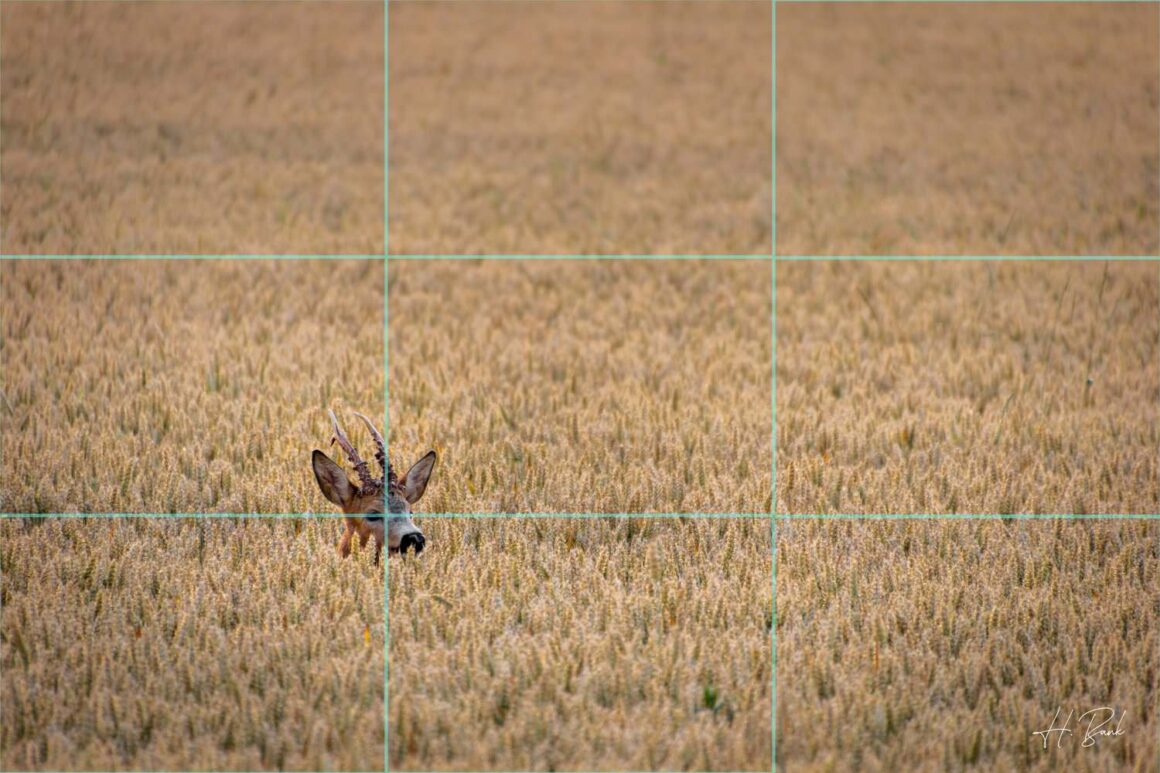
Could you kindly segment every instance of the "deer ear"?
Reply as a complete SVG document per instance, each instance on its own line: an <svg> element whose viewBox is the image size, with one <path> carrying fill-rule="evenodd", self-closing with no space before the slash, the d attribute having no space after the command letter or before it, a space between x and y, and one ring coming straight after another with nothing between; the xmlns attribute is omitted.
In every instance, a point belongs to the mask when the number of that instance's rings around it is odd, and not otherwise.
<svg viewBox="0 0 1160 773"><path fill-rule="evenodd" d="M354 489L344 471L322 451L315 449L312 455L312 465L319 487L326 498L336 505L343 507L351 500L354 494Z"/></svg>
<svg viewBox="0 0 1160 773"><path fill-rule="evenodd" d="M429 479L436 461L436 453L432 450L425 455L408 470L403 483L404 498L411 504L415 503L423 496Z"/></svg>

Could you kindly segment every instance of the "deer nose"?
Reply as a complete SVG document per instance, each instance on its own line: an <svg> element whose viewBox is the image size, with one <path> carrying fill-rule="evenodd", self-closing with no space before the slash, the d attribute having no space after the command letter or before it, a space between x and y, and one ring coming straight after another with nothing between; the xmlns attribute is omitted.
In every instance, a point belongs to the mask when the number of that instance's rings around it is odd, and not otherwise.
<svg viewBox="0 0 1160 773"><path fill-rule="evenodd" d="M425 544L425 540L422 534L418 533L410 533L403 536L400 543L400 553L405 554L409 548L413 548L416 555L423 551Z"/></svg>

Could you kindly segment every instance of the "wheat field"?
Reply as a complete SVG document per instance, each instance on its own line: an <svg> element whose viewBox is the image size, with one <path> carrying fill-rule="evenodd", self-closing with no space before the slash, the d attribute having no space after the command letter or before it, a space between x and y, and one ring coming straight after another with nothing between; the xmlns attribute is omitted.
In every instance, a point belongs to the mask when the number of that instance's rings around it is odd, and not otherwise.
<svg viewBox="0 0 1160 773"><path fill-rule="evenodd" d="M383 320L383 260L311 261L227 260L205 261L0 261L0 444L0 511L12 513L110 512L185 513L331 513L334 508L319 492L309 462L314 447L331 452L328 408L343 414L351 438L366 450L370 442L350 411L384 417Z"/></svg>
<svg viewBox="0 0 1160 773"><path fill-rule="evenodd" d="M877 770L994 770L1155 771L1160 737L1160 522L1096 520L778 520L777 534L777 765L783 771ZM1114 708L1121 737L1096 737L1094 747L1081 745L1092 716L1080 721L1081 713L1103 707ZM1058 729L1073 710L1072 735L1034 736L1051 727L1057 708L1062 708Z"/></svg>
<svg viewBox="0 0 1160 773"><path fill-rule="evenodd" d="M777 512L797 514L979 513L1160 514L1160 264L1115 262L896 263L831 261L777 265Z"/></svg>
<svg viewBox="0 0 1160 773"><path fill-rule="evenodd" d="M434 482L421 508L436 513L769 513L771 490L771 281L769 261L504 261L392 261L389 282L389 327L390 441L395 464L410 463L432 447L441 455Z"/></svg>
<svg viewBox="0 0 1160 773"><path fill-rule="evenodd" d="M6 770L383 770L384 761L384 584L382 568L373 566L369 550L340 561L332 548L342 528L335 519L307 519L0 519L0 767Z"/></svg>
<svg viewBox="0 0 1160 773"><path fill-rule="evenodd" d="M780 255L1155 255L1160 250L1160 11L1155 3L790 3L777 6L777 250Z"/></svg>
<svg viewBox="0 0 1160 773"><path fill-rule="evenodd" d="M771 15L769 2L391 2L390 4L389 244L392 254L769 254L771 247Z"/></svg>
<svg viewBox="0 0 1160 773"><path fill-rule="evenodd" d="M419 559L389 562L389 751L392 770L771 770L772 591L770 519L441 519L422 521L431 546Z"/></svg>
<svg viewBox="0 0 1160 773"><path fill-rule="evenodd" d="M10 254L378 254L383 251L384 145L384 4L380 2L224 2L11 2L0 5L0 179L0 251Z"/></svg>
<svg viewBox="0 0 1160 773"><path fill-rule="evenodd" d="M1147 255L1160 253L1160 11L1156 3L777 3L777 157L772 156L772 7L769 2L552 2L143 0L138 2L0 3L0 254L178 254L227 256L218 260L0 260L0 513L303 514L307 517L0 517L0 770L771 770L1001 770L1154 771L1160 756L1160 520L806 519L813 514L1160 514L1160 262L771 262L774 162L779 255ZM337 558L340 525L309 467L311 449L334 453L326 410L335 409L368 459L370 442L352 415L387 416L392 461L400 472L431 448L440 456L417 518L428 545L421 555ZM382 255L397 255L767 255L763 260L395 260L228 258L232 255ZM1122 711L1124 734L1082 748L1079 735L1040 741L1055 712Z"/></svg>

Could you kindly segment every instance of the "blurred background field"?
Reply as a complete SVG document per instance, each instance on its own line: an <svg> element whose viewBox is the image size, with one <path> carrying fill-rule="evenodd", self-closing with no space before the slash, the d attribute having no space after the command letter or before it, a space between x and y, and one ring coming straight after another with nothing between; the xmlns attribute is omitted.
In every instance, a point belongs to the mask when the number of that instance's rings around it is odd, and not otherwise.
<svg viewBox="0 0 1160 773"><path fill-rule="evenodd" d="M1156 673L1160 665L1160 521L997 520L777 521L777 761L779 771L920 770L1154 771L1160 735ZM1101 707L1114 707L1123 736L1095 738L1095 746L1081 746L1089 721L1080 714ZM1071 736L1050 735L1046 750L1039 732L1050 728L1057 709L1063 710L1054 727L1063 727L1072 710Z"/></svg>
<svg viewBox="0 0 1160 773"><path fill-rule="evenodd" d="M383 264L382 259L314 261L226 260L204 261L0 261L0 427L2 434L0 509L5 512L201 512L330 513L334 508L319 492L310 467L311 449L328 447L332 433L326 413L331 407L344 416L353 441L365 449L370 443L350 412L384 417Z"/></svg>
<svg viewBox="0 0 1160 773"><path fill-rule="evenodd" d="M395 464L408 464L433 447L441 456L421 510L448 513L592 512L597 513L671 512L769 513L771 492L771 281L769 261L411 261L391 263L389 287L390 440Z"/></svg>
<svg viewBox="0 0 1160 773"><path fill-rule="evenodd" d="M250 254L381 253L383 246L383 3L339 2L161 2L3 3L0 12L0 246L4 253L64 254L147 253Z"/></svg>
<svg viewBox="0 0 1160 773"><path fill-rule="evenodd" d="M769 518L745 519L427 519L421 521L430 545L419 559L389 562L389 768L403 770L771 770L772 597L771 528Z"/></svg>
<svg viewBox="0 0 1160 773"><path fill-rule="evenodd" d="M777 10L777 249L782 255L999 254L1074 255L1156 254L1160 249L1160 13L1156 3L779 3Z"/></svg>
<svg viewBox="0 0 1160 773"><path fill-rule="evenodd" d="M334 519L37 519L0 519L0 563L3 573L0 634L0 763L5 770L383 770L384 760L384 604L382 567L373 567L369 550L340 561L333 550L342 527Z"/></svg>
<svg viewBox="0 0 1160 773"><path fill-rule="evenodd" d="M779 263L777 279L777 510L795 514L840 513L1160 513L1160 264L1140 262L850 262Z"/></svg>
<svg viewBox="0 0 1160 773"><path fill-rule="evenodd" d="M771 23L769 3L667 2L423 2L390 3L390 249L393 254L684 253L769 254L771 247Z"/></svg>

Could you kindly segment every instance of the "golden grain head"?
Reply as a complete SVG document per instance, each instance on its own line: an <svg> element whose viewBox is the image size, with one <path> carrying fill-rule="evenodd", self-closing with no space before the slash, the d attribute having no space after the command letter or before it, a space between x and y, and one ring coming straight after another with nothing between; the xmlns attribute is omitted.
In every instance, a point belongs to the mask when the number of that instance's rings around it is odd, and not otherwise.
<svg viewBox="0 0 1160 773"><path fill-rule="evenodd" d="M0 263L0 293L5 311L2 323L3 405L0 507L4 512L294 513L331 512L310 471L310 449L326 447L332 434L326 410L383 416L383 261L246 261L45 261ZM369 438L352 433L355 440L369 446Z"/></svg>
<svg viewBox="0 0 1160 773"><path fill-rule="evenodd" d="M394 254L769 254L771 247L771 136L770 7L761 3L612 3L401 3L390 8L390 247Z"/></svg>
<svg viewBox="0 0 1160 773"><path fill-rule="evenodd" d="M440 468L422 507L427 512L576 513L769 513L771 485L771 279L768 261L499 261L495 262L427 261L392 264L389 281L390 447L409 462L433 446L440 452Z"/></svg>
<svg viewBox="0 0 1160 773"><path fill-rule="evenodd" d="M1157 758L1157 692L1160 568L1160 521L983 520L789 521L777 523L777 761L788 769L825 770L865 767L914 770L967 768L1041 770L1149 769ZM1046 752L1031 733L1049 728L1057 706L1080 713L1103 706L1124 714L1123 735L1084 749L1078 723L1071 723L1077 736Z"/></svg>
<svg viewBox="0 0 1160 773"><path fill-rule="evenodd" d="M334 519L72 519L0 520L0 561L5 575L0 623L6 642L0 657L0 698L6 719L0 728L0 760L4 769L93 770L143 769L152 770L376 770L384 765L383 684L385 639L383 577L365 550L346 562L333 557L333 544L341 529Z"/></svg>
<svg viewBox="0 0 1160 773"><path fill-rule="evenodd" d="M794 4L777 11L777 248L780 255L1148 255L1160 252L1160 191L1155 184L1160 158L1160 40L1155 33L1160 17L1156 4L1026 4L1018 2L950 5L929 3Z"/></svg>
<svg viewBox="0 0 1160 773"><path fill-rule="evenodd" d="M0 78L0 104L5 120L0 159L4 182L0 200L5 215L0 248L8 254L381 254L384 240L383 55L383 5L363 2L270 4L225 2L56 5L5 4L0 11L4 65Z"/></svg>
<svg viewBox="0 0 1160 773"><path fill-rule="evenodd" d="M707 519L540 519L426 519L424 529L433 546L420 560L393 561L389 568L390 662L389 738L392 769L768 770L771 764L772 594L771 523L766 519Z"/></svg>
<svg viewBox="0 0 1160 773"><path fill-rule="evenodd" d="M1160 283L1155 263L971 263L798 263L779 266L777 278L777 387L778 511L799 514L836 513L1160 513Z"/></svg>

